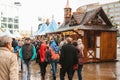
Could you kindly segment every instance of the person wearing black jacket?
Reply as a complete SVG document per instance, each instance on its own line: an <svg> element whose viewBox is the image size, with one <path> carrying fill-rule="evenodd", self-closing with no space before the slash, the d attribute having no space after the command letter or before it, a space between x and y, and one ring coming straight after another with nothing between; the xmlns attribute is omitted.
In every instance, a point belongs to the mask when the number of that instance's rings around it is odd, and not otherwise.
<svg viewBox="0 0 120 80"><path fill-rule="evenodd" d="M59 62L61 67L60 70L60 80L64 80L65 75L67 72L68 78L70 80L72 80L74 69L73 71L73 67L76 63L77 65L77 59L78 61L77 56L78 52L76 48L72 45L72 38L68 37L67 40L66 38L67 44L63 45L61 49L60 61Z"/></svg>

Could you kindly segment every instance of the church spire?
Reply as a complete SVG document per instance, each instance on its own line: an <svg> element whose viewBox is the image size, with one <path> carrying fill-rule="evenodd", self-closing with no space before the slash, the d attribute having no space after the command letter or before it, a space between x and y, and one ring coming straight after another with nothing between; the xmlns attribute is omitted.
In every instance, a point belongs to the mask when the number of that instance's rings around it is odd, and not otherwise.
<svg viewBox="0 0 120 80"><path fill-rule="evenodd" d="M70 8L69 5L69 0L67 0L67 2L65 8Z"/></svg>

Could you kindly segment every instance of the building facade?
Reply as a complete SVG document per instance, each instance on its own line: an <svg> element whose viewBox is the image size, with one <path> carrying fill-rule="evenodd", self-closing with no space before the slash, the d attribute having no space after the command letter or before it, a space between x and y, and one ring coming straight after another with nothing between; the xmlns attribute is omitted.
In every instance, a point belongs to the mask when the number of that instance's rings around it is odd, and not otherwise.
<svg viewBox="0 0 120 80"><path fill-rule="evenodd" d="M7 3L3 1L0 3L0 29L1 27L4 31L8 29L11 33L15 32L15 31L19 32L19 20L18 7L13 3Z"/></svg>
<svg viewBox="0 0 120 80"><path fill-rule="evenodd" d="M120 27L120 2L118 1L114 1L116 2L112 2L104 4L95 3L86 5L84 6L80 6L77 10L77 12L81 11L79 12L87 10L88 11L92 9L96 9L94 8L99 7L101 6L104 10L108 17L111 21L114 26L116 27Z"/></svg>
<svg viewBox="0 0 120 80"><path fill-rule="evenodd" d="M115 2L104 4L101 5L108 16L111 21L112 21L113 25L118 26L116 27L120 27L120 2L118 1Z"/></svg>

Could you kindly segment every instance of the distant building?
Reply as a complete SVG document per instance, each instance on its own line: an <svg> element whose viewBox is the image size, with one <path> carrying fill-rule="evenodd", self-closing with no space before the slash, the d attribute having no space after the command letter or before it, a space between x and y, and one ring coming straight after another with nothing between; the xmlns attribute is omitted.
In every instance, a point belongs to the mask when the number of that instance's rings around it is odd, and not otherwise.
<svg viewBox="0 0 120 80"><path fill-rule="evenodd" d="M91 3L93 4L89 4L82 6L79 7L79 9L78 7L76 11L79 12L84 12L95 9L96 7L100 7L99 3Z"/></svg>
<svg viewBox="0 0 120 80"><path fill-rule="evenodd" d="M118 29L118 36L120 33L120 2L118 1L113 2L104 4L94 3L82 6L79 7L76 11L76 12L83 13L86 11L87 11L97 8L95 7L100 7L101 6L104 10L108 17L112 23L112 25Z"/></svg>
<svg viewBox="0 0 120 80"><path fill-rule="evenodd" d="M120 26L120 2L118 1L115 2L104 4L101 5L108 16L110 20L111 18L112 23L114 24L112 25Z"/></svg>
<svg viewBox="0 0 120 80"><path fill-rule="evenodd" d="M4 30L8 29L12 34L14 32L17 31L19 32L19 17L18 10L18 6L17 6L13 3L14 4L3 2L1 2L0 5L0 28L2 28Z"/></svg>
<svg viewBox="0 0 120 80"><path fill-rule="evenodd" d="M95 3L82 6L81 6L75 11L80 12L88 10L87 11L97 8L95 7L101 7L99 6L103 7L104 10L108 17L111 21L113 25L117 27L118 25L120 28L120 2L119 1L115 1L117 2L113 2L104 4Z"/></svg>

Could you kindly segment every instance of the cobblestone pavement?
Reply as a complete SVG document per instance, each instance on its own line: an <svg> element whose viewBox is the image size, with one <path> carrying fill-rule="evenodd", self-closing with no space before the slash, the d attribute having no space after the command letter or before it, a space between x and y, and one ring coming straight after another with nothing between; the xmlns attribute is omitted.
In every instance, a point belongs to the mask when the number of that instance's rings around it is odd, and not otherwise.
<svg viewBox="0 0 120 80"><path fill-rule="evenodd" d="M108 62L96 63L92 63L84 64L82 75L83 76L83 80L120 80L120 61L116 61L118 62ZM31 80L41 80L41 77L39 71L40 73L39 65L33 61L32 64L32 73ZM52 80L52 74L51 67L49 64L47 67L47 71L46 75L45 80ZM117 60L120 60L120 49L117 49ZM61 80L59 78L59 67L58 65L57 76L57 80ZM78 80L76 71L73 78L73 80ZM69 80L67 79L67 75L65 76L66 78L65 80ZM21 80L21 72L20 74L20 80Z"/></svg>

